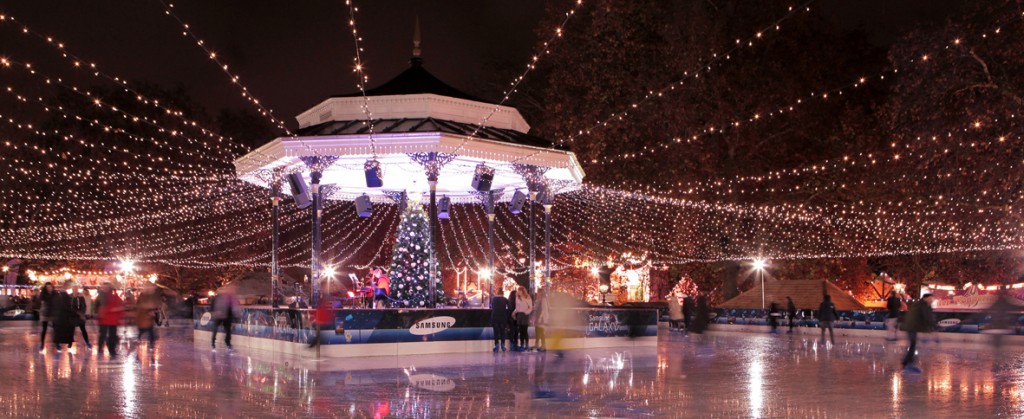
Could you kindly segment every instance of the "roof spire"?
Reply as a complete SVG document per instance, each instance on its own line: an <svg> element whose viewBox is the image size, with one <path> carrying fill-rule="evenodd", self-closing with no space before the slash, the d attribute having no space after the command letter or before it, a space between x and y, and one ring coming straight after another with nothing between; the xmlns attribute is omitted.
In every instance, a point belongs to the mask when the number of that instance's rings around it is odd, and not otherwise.
<svg viewBox="0 0 1024 419"><path fill-rule="evenodd" d="M413 45L414 43L413 53L413 57L410 62L414 66L419 66L422 64L421 51L420 44L421 46L421 40L420 25L418 16L417 14L415 21L414 34Z"/></svg>

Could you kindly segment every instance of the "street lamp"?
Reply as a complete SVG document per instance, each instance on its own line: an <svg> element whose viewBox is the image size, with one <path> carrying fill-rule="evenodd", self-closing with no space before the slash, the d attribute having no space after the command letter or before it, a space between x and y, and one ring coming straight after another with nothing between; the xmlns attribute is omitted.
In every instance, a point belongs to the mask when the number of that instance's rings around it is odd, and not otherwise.
<svg viewBox="0 0 1024 419"><path fill-rule="evenodd" d="M756 258L753 262L754 269L758 271L760 278L761 289L762 299L762 310L766 309L765 298L764 275L764 271L768 264L768 261L762 258Z"/></svg>
<svg viewBox="0 0 1024 419"><path fill-rule="evenodd" d="M332 265L327 265L322 268L322 274L326 277L327 283L327 289L329 296L331 293L331 285L336 275L336 268Z"/></svg>
<svg viewBox="0 0 1024 419"><path fill-rule="evenodd" d="M602 298L602 305L607 305L606 299L606 295L610 287L606 284L602 284L600 285L599 286L599 290L601 294Z"/></svg>

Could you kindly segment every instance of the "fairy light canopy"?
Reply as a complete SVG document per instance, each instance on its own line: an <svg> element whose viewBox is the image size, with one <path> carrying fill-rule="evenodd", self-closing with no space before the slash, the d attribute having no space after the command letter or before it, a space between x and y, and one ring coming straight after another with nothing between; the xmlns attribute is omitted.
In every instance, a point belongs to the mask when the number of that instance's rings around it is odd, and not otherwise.
<svg viewBox="0 0 1024 419"><path fill-rule="evenodd" d="M574 153L553 147L551 141L529 134L529 125L515 108L486 102L464 93L437 79L424 68L417 49L408 69L383 85L358 93L331 97L296 116L300 128L291 136L280 137L235 160L236 175L244 181L269 189L273 173L302 173L309 181L309 172L301 158L330 156L338 159L324 169L321 184L332 185L326 197L333 200L352 200L364 194L377 201L384 201L391 191L423 192L428 182L424 160L434 156L441 163L437 178L437 194L447 196L454 202L477 202L477 192L471 185L477 166L482 164L495 170L491 189L503 191L496 198L509 201L515 190L527 190L531 185L544 184L554 194L580 189L585 174ZM377 188L367 187L364 175L364 162L378 160L382 169L384 186Z"/></svg>

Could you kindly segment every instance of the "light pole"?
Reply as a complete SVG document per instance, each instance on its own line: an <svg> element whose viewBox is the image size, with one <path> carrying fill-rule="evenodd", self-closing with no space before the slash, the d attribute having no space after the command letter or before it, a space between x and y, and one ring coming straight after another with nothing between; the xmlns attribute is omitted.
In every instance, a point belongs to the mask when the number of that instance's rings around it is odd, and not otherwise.
<svg viewBox="0 0 1024 419"><path fill-rule="evenodd" d="M760 278L761 291L762 301L762 310L766 309L765 292L764 275L764 271L768 264L767 260L760 258L758 258L753 260L753 267L758 271Z"/></svg>

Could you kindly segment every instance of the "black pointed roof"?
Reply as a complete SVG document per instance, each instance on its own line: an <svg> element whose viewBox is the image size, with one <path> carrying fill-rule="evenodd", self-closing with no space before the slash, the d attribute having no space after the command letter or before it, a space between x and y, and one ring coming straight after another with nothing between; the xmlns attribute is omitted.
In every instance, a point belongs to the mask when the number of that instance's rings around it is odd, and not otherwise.
<svg viewBox="0 0 1024 419"><path fill-rule="evenodd" d="M433 94L485 103L494 103L473 96L463 92L445 83L423 68L422 59L415 56L410 62L410 67L386 83L366 91L367 96L403 95L418 94ZM361 92L333 96L336 97L355 97L362 96Z"/></svg>

